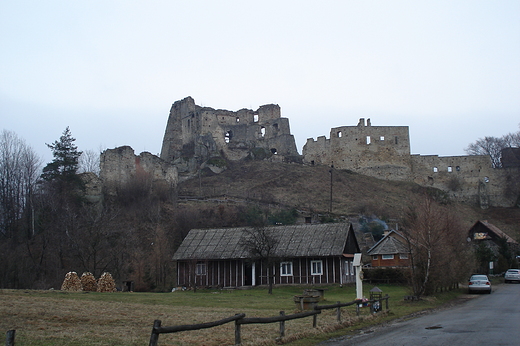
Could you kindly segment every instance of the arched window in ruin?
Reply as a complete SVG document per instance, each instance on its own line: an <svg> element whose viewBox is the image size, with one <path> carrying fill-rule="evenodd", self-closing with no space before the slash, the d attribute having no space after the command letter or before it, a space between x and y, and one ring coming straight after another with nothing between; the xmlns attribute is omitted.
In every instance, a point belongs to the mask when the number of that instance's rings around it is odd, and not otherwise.
<svg viewBox="0 0 520 346"><path fill-rule="evenodd" d="M448 166L447 170L450 174L453 170L452 169L452 166Z"/></svg>
<svg viewBox="0 0 520 346"><path fill-rule="evenodd" d="M264 126L262 126L260 132L262 138L265 136L266 130Z"/></svg>
<svg viewBox="0 0 520 346"><path fill-rule="evenodd" d="M270 150L273 155L276 155L277 153L277 149L275 148L271 148Z"/></svg>
<svg viewBox="0 0 520 346"><path fill-rule="evenodd" d="M258 122L258 114L254 114L253 122L254 120L254 122Z"/></svg>
<svg viewBox="0 0 520 346"><path fill-rule="evenodd" d="M433 172L436 173L438 172L438 168L437 167L433 167Z"/></svg>
<svg viewBox="0 0 520 346"><path fill-rule="evenodd" d="M240 118L238 117L236 117L236 123L239 123L240 122Z"/></svg>
<svg viewBox="0 0 520 346"><path fill-rule="evenodd" d="M456 171L460 171L460 166L456 166Z"/></svg>
<svg viewBox="0 0 520 346"><path fill-rule="evenodd" d="M232 139L233 135L232 131L227 131L225 135L225 141L226 143L230 143L231 139Z"/></svg>
<svg viewBox="0 0 520 346"><path fill-rule="evenodd" d="M371 137L370 136L366 136L366 143L367 145L371 143Z"/></svg>
<svg viewBox="0 0 520 346"><path fill-rule="evenodd" d="M342 137L342 131L338 131L337 133L337 137L340 138Z"/></svg>

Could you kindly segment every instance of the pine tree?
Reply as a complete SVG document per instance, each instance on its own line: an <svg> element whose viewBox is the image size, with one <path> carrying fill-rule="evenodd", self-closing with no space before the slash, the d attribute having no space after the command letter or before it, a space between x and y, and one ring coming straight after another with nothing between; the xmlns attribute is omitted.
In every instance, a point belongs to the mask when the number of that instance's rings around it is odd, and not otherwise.
<svg viewBox="0 0 520 346"><path fill-rule="evenodd" d="M77 147L74 143L76 139L72 137L69 127L67 127L58 141L55 141L51 144L46 144L52 151L54 157L53 161L47 164L43 169L42 178L45 180L50 181L58 179L66 181L75 180L76 175L79 165L79 158L83 152L78 151Z"/></svg>

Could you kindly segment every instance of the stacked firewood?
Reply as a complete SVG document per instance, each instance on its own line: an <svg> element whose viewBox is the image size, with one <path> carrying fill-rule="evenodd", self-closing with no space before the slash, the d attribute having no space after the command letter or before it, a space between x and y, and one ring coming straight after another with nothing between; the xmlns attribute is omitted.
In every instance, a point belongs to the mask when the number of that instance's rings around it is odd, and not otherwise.
<svg viewBox="0 0 520 346"><path fill-rule="evenodd" d="M95 278L93 274L89 272L84 272L80 278L81 282L82 290L85 291L96 292L97 290L97 283Z"/></svg>
<svg viewBox="0 0 520 346"><path fill-rule="evenodd" d="M77 274L76 272L68 272L66 275L61 287L61 290L66 291L81 291L82 289L82 285L80 279Z"/></svg>
<svg viewBox="0 0 520 346"><path fill-rule="evenodd" d="M116 287L115 282L111 274L105 271L99 279L97 285L97 291L100 292L114 292L116 291Z"/></svg>

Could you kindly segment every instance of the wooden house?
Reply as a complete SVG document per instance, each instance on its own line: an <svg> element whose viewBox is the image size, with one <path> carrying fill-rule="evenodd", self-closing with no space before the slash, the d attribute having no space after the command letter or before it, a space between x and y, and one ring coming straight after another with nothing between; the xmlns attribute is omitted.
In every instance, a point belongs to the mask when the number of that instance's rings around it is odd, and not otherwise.
<svg viewBox="0 0 520 346"><path fill-rule="evenodd" d="M395 230L391 230L379 241L371 248L369 249L367 253L371 258L371 267L406 267L410 266L410 252L405 237Z"/></svg>
<svg viewBox="0 0 520 346"><path fill-rule="evenodd" d="M335 283L339 284L355 282L354 268L352 263L354 254L360 252L352 225L347 223L337 223L333 224L313 224L278 226L270 226L257 229L244 227L240 228L214 229L194 229L189 232L172 258L177 262L177 286L222 287L231 287L267 285L269 276L274 276L274 284L326 284ZM247 244L255 232L267 232L270 238L273 239L271 257L277 260L268 262L257 259Z"/></svg>

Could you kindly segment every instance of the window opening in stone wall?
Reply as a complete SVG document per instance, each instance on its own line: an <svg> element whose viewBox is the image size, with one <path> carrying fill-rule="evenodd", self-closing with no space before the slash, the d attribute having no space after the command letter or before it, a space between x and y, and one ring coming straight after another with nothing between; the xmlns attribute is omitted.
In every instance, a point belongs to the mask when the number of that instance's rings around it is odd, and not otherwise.
<svg viewBox="0 0 520 346"><path fill-rule="evenodd" d="M384 141L385 139L385 137L384 136L380 136L380 141Z"/></svg>
<svg viewBox="0 0 520 346"><path fill-rule="evenodd" d="M450 174L452 171L452 166L448 166L447 170Z"/></svg>
<svg viewBox="0 0 520 346"><path fill-rule="evenodd" d="M276 155L277 153L277 149L275 148L271 148L270 150L272 154Z"/></svg>
<svg viewBox="0 0 520 346"><path fill-rule="evenodd" d="M225 141L226 143L230 143L231 140L233 136L232 131L228 131L227 133L226 131L225 137Z"/></svg>
<svg viewBox="0 0 520 346"><path fill-rule="evenodd" d="M370 136L366 136L366 143L367 145L371 143L371 139Z"/></svg>
<svg viewBox="0 0 520 346"><path fill-rule="evenodd" d="M436 173L438 172L438 168L437 167L433 167L433 172Z"/></svg>
<svg viewBox="0 0 520 346"><path fill-rule="evenodd" d="M491 180L488 179L490 178L486 176L485 178L484 176L484 182L487 183Z"/></svg>
<svg viewBox="0 0 520 346"><path fill-rule="evenodd" d="M311 165L315 165L315 161L313 160L311 160Z"/></svg>
<svg viewBox="0 0 520 346"><path fill-rule="evenodd" d="M398 142L398 136L395 136L395 143L397 146Z"/></svg>
<svg viewBox="0 0 520 346"><path fill-rule="evenodd" d="M456 171L460 171L460 166L456 166Z"/></svg>
<svg viewBox="0 0 520 346"><path fill-rule="evenodd" d="M276 130L278 130L278 125L276 122L274 125L273 123L273 128Z"/></svg>
<svg viewBox="0 0 520 346"><path fill-rule="evenodd" d="M238 117L236 117L236 123L239 123L240 122L240 118Z"/></svg>
<svg viewBox="0 0 520 346"><path fill-rule="evenodd" d="M253 120L254 122L258 122L258 114L255 114Z"/></svg>
<svg viewBox="0 0 520 346"><path fill-rule="evenodd" d="M342 132L340 131L337 132L337 137L340 138L342 137Z"/></svg>
<svg viewBox="0 0 520 346"><path fill-rule="evenodd" d="M266 130L265 127L262 126L260 131L262 139L265 135Z"/></svg>

